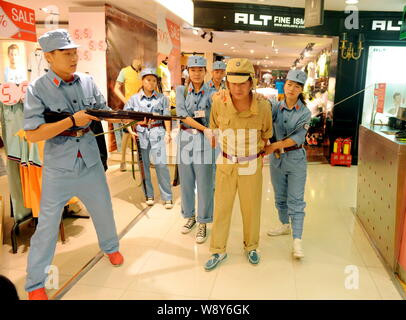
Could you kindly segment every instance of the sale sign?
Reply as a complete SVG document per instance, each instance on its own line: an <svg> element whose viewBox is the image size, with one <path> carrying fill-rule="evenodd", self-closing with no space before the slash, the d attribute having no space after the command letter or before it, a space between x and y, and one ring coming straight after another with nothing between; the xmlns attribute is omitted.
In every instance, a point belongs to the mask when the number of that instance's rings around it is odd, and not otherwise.
<svg viewBox="0 0 406 320"><path fill-rule="evenodd" d="M35 20L35 14L34 10L3 1L0 0L0 37L37 42Z"/></svg>
<svg viewBox="0 0 406 320"><path fill-rule="evenodd" d="M380 84L376 84L375 87L374 94L377 98L376 112L381 113L383 113L384 109L385 98L386 92L386 84L384 83L378 83Z"/></svg>

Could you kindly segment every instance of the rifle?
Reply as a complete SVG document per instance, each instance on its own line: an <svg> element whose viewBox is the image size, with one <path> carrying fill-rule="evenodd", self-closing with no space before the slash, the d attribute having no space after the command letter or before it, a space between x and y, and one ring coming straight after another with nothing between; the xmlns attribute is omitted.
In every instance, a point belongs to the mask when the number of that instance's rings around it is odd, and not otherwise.
<svg viewBox="0 0 406 320"><path fill-rule="evenodd" d="M144 119L150 120L163 121L168 121L176 119L185 119L184 117L174 116L165 116L152 113L119 110L115 111L94 109L86 109L86 113L93 116L97 117L101 119L118 119L123 120L144 121ZM67 112L61 112L46 111L44 114L45 122L48 123L56 122L64 119L74 114Z"/></svg>

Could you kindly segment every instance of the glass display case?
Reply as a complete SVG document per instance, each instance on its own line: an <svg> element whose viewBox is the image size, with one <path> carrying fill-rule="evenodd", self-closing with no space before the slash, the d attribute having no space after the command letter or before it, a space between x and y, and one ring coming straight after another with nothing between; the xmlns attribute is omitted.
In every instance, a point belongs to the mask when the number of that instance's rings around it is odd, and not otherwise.
<svg viewBox="0 0 406 320"><path fill-rule="evenodd" d="M390 117L399 117L406 108L406 64L404 58L406 55L406 47L384 46L370 46L369 50L364 99L362 122L363 125L377 124L388 124Z"/></svg>

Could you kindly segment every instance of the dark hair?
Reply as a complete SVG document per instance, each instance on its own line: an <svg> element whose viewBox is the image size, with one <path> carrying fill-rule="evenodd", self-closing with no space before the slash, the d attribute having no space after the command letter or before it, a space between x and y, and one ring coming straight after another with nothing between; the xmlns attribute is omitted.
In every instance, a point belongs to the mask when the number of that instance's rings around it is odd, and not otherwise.
<svg viewBox="0 0 406 320"><path fill-rule="evenodd" d="M300 93L298 98L306 107L307 105L307 104L304 97L303 93Z"/></svg>
<svg viewBox="0 0 406 320"><path fill-rule="evenodd" d="M0 275L0 298L2 301L19 300L19 298L15 285L6 277L2 275Z"/></svg>

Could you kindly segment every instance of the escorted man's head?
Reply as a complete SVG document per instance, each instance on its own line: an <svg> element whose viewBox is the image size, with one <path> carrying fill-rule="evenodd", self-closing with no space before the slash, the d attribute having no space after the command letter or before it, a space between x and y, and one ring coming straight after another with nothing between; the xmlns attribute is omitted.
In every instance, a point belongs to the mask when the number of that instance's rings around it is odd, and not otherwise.
<svg viewBox="0 0 406 320"><path fill-rule="evenodd" d="M226 72L227 86L233 99L238 100L242 100L247 98L250 94L252 89L255 85L255 72L252 62L245 58L236 58L229 60L227 65Z"/></svg>

